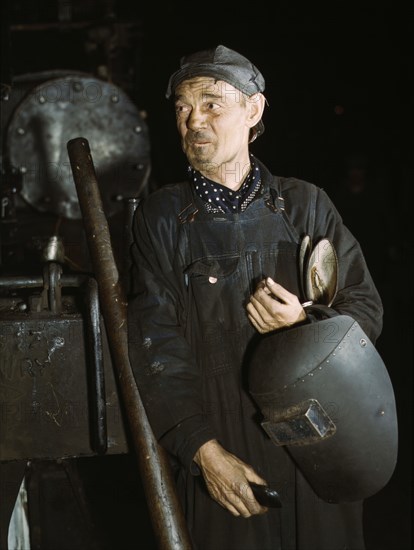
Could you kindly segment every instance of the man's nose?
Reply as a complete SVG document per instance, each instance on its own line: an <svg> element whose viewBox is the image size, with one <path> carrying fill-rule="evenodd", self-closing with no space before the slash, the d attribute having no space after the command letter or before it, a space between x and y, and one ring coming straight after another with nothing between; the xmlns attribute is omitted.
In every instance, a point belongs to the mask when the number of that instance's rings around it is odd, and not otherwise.
<svg viewBox="0 0 414 550"><path fill-rule="evenodd" d="M187 126L190 130L194 131L198 131L206 127L206 116L201 109L197 108L193 108L187 120Z"/></svg>

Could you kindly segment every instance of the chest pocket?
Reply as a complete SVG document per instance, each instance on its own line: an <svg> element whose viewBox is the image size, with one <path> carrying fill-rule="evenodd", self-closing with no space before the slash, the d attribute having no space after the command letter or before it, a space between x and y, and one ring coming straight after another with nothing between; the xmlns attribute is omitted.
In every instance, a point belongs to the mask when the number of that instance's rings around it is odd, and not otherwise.
<svg viewBox="0 0 414 550"><path fill-rule="evenodd" d="M232 255L213 258L205 258L197 260L188 267L185 272L188 282L188 290L190 294L192 329L197 331L197 343L196 352L198 361L202 367L203 375L207 378L221 376L235 369L239 370L242 360L243 343L247 339L240 336L248 330L252 330L248 320L243 301L244 272L243 268L244 262L240 255Z"/></svg>
<svg viewBox="0 0 414 550"><path fill-rule="evenodd" d="M191 315L196 317L202 331L202 340L214 338L223 339L223 331L233 331L245 324L246 314L240 297L244 295L243 288L243 277L241 271L242 262L239 255L233 255L213 258L205 258L194 261L185 271L185 275L194 310Z"/></svg>
<svg viewBox="0 0 414 550"><path fill-rule="evenodd" d="M249 283L250 292L253 293L260 281L269 276L291 292L298 295L299 290L298 283L298 274L297 245L295 242L283 241L274 246L269 246L263 250L250 249L245 252L245 257Z"/></svg>

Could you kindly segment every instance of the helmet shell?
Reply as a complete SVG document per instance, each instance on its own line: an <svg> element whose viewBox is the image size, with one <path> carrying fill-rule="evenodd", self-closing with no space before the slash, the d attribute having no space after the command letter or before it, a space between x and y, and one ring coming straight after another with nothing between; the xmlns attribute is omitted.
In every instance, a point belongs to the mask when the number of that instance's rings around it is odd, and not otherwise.
<svg viewBox="0 0 414 550"><path fill-rule="evenodd" d="M328 502L347 502L361 500L375 494L386 485L394 471L397 459L398 441L397 413L393 388L387 369L380 355L359 324L348 315L337 315L327 319L268 334L260 338L252 354L249 370L249 391L264 416L262 425L276 445L284 445L318 496Z"/></svg>

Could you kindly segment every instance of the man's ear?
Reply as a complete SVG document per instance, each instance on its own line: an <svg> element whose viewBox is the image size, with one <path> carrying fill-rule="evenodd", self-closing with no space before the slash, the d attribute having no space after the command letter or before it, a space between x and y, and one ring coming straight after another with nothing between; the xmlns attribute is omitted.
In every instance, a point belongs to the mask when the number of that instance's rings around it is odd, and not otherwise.
<svg viewBox="0 0 414 550"><path fill-rule="evenodd" d="M256 93L249 97L247 100L248 105L250 110L247 122L250 129L253 127L261 120L265 105L265 96L261 93Z"/></svg>

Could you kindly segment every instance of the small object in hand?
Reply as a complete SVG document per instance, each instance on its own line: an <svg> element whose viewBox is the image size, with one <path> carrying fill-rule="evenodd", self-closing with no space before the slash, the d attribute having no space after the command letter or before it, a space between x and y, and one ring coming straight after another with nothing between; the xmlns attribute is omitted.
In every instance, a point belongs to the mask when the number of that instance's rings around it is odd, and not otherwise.
<svg viewBox="0 0 414 550"><path fill-rule="evenodd" d="M281 507L282 505L278 492L274 489L266 485L262 485L251 482L249 484L258 503L266 507Z"/></svg>

